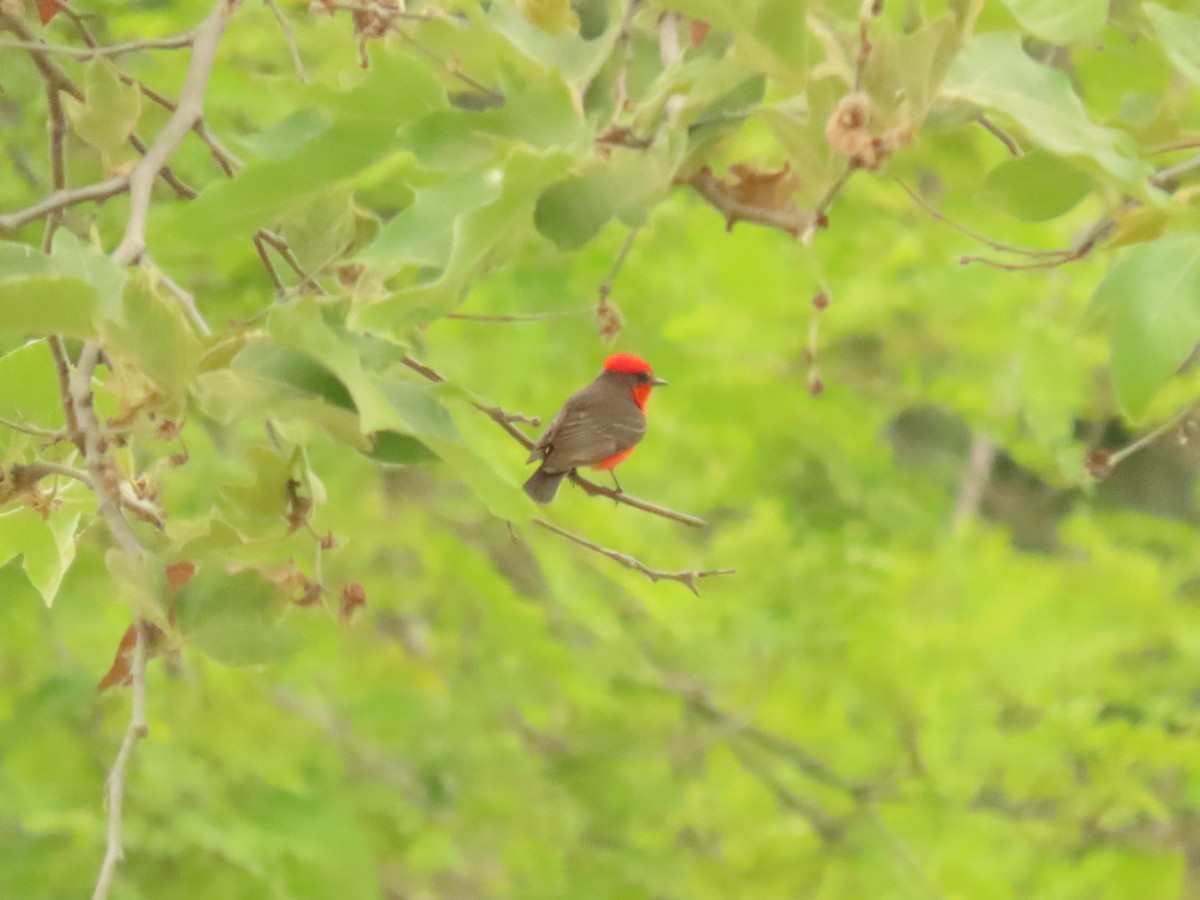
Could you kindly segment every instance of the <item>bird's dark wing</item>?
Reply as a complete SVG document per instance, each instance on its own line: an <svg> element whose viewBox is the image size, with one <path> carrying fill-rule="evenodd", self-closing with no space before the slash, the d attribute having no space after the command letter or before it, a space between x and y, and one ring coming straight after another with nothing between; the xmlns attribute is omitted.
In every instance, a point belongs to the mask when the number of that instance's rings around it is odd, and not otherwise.
<svg viewBox="0 0 1200 900"><path fill-rule="evenodd" d="M564 471L580 466L595 464L635 445L643 438L646 428L644 415L630 399L628 403L614 404L611 397L582 392L570 400L539 442L549 471Z"/></svg>

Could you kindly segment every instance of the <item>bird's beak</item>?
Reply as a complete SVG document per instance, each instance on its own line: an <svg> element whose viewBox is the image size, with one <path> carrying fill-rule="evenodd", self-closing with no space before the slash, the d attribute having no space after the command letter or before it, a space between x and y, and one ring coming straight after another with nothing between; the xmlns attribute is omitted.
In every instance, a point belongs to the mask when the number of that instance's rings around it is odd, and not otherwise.
<svg viewBox="0 0 1200 900"><path fill-rule="evenodd" d="M653 377L650 383L654 386L667 386L671 383L667 380L659 377Z"/></svg>

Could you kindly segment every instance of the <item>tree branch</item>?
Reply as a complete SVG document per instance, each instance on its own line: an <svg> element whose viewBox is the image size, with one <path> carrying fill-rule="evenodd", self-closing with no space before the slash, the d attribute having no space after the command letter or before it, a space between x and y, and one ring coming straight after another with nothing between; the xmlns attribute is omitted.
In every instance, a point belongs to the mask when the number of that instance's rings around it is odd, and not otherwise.
<svg viewBox="0 0 1200 900"><path fill-rule="evenodd" d="M187 134L202 117L204 97L219 41L235 9L228 0L218 0L207 17L193 32L192 52L176 110L153 144L129 176L130 210L124 237L111 257L119 264L127 264L139 259L145 248L145 228L153 184L159 172Z"/></svg>
<svg viewBox="0 0 1200 900"><path fill-rule="evenodd" d="M264 4L269 8L276 20L283 34L291 56L296 76L301 83L307 83L307 78L291 26L276 0L264 0Z"/></svg>
<svg viewBox="0 0 1200 900"><path fill-rule="evenodd" d="M104 900L108 897L117 867L123 856L122 832L123 826L123 805L127 767L136 745L148 732L146 709L146 683L147 643L145 623L135 619L136 638L130 675L132 680L132 710L130 722L106 783L106 794L108 805L108 835L105 855L93 894L93 900Z"/></svg>
<svg viewBox="0 0 1200 900"><path fill-rule="evenodd" d="M811 212L801 210L793 206L781 208L761 206L745 203L735 198L708 167L703 167L681 182L693 188L706 202L724 214L729 229L738 221L746 221L783 231L796 238L816 227L817 217Z"/></svg>
<svg viewBox="0 0 1200 900"><path fill-rule="evenodd" d="M571 542L611 559L625 567L643 574L652 582L667 580L680 582L696 595L700 594L697 584L698 579L714 576L736 574L736 568L726 568L710 570L692 570L676 572L668 572L651 569L632 556L602 546L541 518L533 518L533 523L562 537Z"/></svg>
<svg viewBox="0 0 1200 900"><path fill-rule="evenodd" d="M0 232L13 231L31 222L45 217L72 206L87 202L104 200L123 192L128 188L128 179L122 175L104 181L78 188L56 191L37 203L23 210L0 216Z"/></svg>
<svg viewBox="0 0 1200 900"><path fill-rule="evenodd" d="M149 38L118 44L103 46L74 47L67 45L55 45L36 40L16 40L0 39L0 49L33 50L43 53L69 56L81 61L101 57L118 56L143 50L160 49L179 49L191 46L193 39L193 32L188 32L178 35L160 38Z"/></svg>

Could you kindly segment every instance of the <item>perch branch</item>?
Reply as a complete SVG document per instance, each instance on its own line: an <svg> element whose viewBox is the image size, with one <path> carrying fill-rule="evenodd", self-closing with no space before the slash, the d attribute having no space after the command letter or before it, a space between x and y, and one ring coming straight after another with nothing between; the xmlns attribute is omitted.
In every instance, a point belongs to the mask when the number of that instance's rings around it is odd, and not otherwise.
<svg viewBox="0 0 1200 900"><path fill-rule="evenodd" d="M574 543L606 557L625 567L643 574L652 582L667 580L680 582L699 597L698 579L708 577L735 574L736 568L727 568L708 570L691 570L676 572L668 572L651 569L631 555L609 549L541 518L533 518L533 523Z"/></svg>

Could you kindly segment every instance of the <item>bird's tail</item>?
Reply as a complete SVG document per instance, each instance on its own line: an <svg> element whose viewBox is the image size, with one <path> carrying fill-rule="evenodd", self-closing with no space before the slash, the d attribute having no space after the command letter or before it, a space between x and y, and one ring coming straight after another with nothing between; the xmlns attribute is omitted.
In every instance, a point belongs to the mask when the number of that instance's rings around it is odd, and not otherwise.
<svg viewBox="0 0 1200 900"><path fill-rule="evenodd" d="M561 472L555 473L547 472L543 466L533 473L524 485L525 492L537 503L546 504L553 500L562 481L566 476L567 472Z"/></svg>

